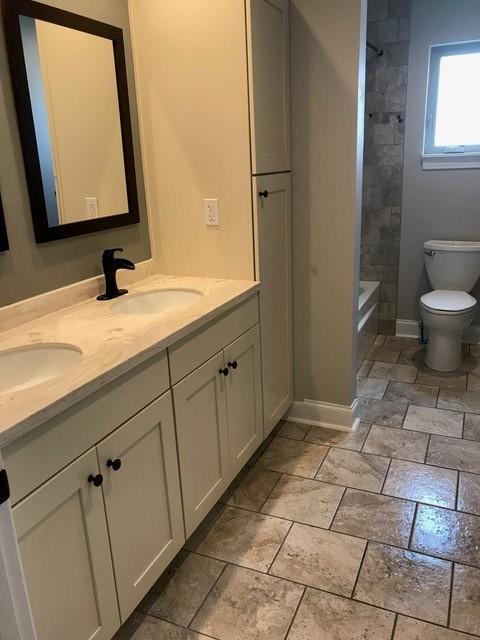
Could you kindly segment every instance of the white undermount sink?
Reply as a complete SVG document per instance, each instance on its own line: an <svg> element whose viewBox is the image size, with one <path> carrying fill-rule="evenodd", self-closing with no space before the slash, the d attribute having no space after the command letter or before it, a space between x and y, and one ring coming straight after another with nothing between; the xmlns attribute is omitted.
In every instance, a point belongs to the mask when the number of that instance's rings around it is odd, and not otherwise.
<svg viewBox="0 0 480 640"><path fill-rule="evenodd" d="M0 393L8 393L20 391L48 381L59 376L79 362L82 357L82 351L73 345L52 343L18 347L4 351L0 351Z"/></svg>
<svg viewBox="0 0 480 640"><path fill-rule="evenodd" d="M203 298L203 294L197 290L189 289L175 289L161 289L138 293L128 294L114 303L112 309L115 313L122 314L155 314L183 308L194 305Z"/></svg>

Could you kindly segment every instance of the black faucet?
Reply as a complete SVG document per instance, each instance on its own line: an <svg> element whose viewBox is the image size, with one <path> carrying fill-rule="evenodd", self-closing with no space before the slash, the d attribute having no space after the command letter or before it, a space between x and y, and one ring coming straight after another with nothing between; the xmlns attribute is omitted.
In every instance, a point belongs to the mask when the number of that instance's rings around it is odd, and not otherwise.
<svg viewBox="0 0 480 640"><path fill-rule="evenodd" d="M98 296L96 300L109 300L118 297L127 293L127 289L118 289L116 278L116 273L118 269L135 270L135 264L129 260L124 258L117 258L114 254L118 251L122 252L123 248L115 248L113 249L105 249L102 255L102 264L104 272L106 290L104 294Z"/></svg>

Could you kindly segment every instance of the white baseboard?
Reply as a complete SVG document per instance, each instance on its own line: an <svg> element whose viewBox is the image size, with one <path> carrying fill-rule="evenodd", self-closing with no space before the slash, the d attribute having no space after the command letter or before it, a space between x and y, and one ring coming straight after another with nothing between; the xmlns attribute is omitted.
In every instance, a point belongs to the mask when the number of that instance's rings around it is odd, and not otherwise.
<svg viewBox="0 0 480 640"><path fill-rule="evenodd" d="M403 337L420 338L420 329L417 321L397 319L396 324L396 336ZM463 342L469 344L480 344L480 325L471 325L465 332L463 338Z"/></svg>
<svg viewBox="0 0 480 640"><path fill-rule="evenodd" d="M303 402L294 402L287 413L284 419L299 423L328 428L343 431L354 431L357 427L360 421L358 414L358 404L356 398L350 406L346 405L342 405L305 399Z"/></svg>

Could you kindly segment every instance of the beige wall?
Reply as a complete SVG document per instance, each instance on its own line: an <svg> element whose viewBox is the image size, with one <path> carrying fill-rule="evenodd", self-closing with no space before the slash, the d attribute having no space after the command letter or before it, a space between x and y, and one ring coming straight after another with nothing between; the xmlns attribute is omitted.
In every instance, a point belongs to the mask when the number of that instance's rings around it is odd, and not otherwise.
<svg viewBox="0 0 480 640"><path fill-rule="evenodd" d="M253 278L253 254L245 16L243 0L161 0L130 0L130 7L142 134L142 147L147 185L147 196L152 234L152 250L166 273L245 278ZM221 226L207 228L204 223L203 198L219 198Z"/></svg>
<svg viewBox="0 0 480 640"><path fill-rule="evenodd" d="M295 400L300 401L307 399L350 406L355 396L355 366L359 256L359 240L363 135L365 35L366 31L366 0L361 0L293 0L291 6L293 161L294 263L294 326Z"/></svg>
<svg viewBox="0 0 480 640"><path fill-rule="evenodd" d="M128 209L117 87L112 43L107 39L36 19L36 28L43 83L47 105L57 184L57 197L60 207L60 219L63 224L87 219L85 197L98 197L98 211L99 217L125 213Z"/></svg>
<svg viewBox="0 0 480 640"><path fill-rule="evenodd" d="M48 4L112 24L124 29L133 131L136 158L137 182L139 192L141 223L130 226L39 245L34 240L27 189L6 55L2 25L0 25L0 190L3 202L11 250L0 254L0 306L101 273L100 254L104 247L124 246L126 256L137 262L150 256L150 251L136 113L136 104L129 35L127 0L48 0Z"/></svg>
<svg viewBox="0 0 480 640"><path fill-rule="evenodd" d="M423 243L428 239L459 240L480 240L480 173L479 169L435 170L423 171L421 164L429 55L429 45L480 39L480 3L476 0L414 0L412 5L410 53L407 100L405 150L400 261L398 318L416 321L420 318L419 297L431 288L424 266ZM480 293L480 282L473 291L477 298ZM473 323L480 324L480 313Z"/></svg>

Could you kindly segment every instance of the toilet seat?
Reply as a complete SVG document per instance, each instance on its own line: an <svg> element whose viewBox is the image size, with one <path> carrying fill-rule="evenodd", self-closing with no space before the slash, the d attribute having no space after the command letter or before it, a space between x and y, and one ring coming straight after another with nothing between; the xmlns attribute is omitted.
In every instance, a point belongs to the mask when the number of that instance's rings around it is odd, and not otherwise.
<svg viewBox="0 0 480 640"><path fill-rule="evenodd" d="M477 300L468 293L463 291L442 290L438 289L430 292L422 296L420 301L422 306L428 311L435 314L444 315L458 315L472 310L477 305Z"/></svg>

